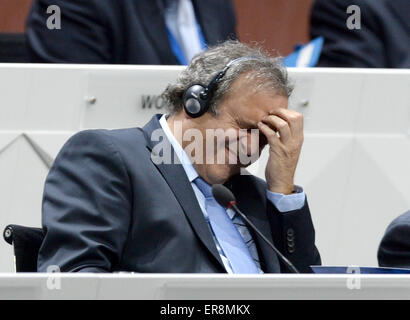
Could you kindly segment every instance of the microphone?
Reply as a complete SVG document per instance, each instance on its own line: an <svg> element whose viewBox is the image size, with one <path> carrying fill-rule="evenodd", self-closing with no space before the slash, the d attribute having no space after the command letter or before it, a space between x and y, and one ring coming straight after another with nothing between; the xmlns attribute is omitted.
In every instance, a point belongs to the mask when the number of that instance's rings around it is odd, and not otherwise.
<svg viewBox="0 0 410 320"><path fill-rule="evenodd" d="M216 201L223 207L227 209L232 207L253 230L266 242L279 257L291 272L295 273L299 273L298 271L292 263L273 245L258 229L240 210L237 206L235 197L231 191L228 188L221 184L213 184L212 187L212 193Z"/></svg>

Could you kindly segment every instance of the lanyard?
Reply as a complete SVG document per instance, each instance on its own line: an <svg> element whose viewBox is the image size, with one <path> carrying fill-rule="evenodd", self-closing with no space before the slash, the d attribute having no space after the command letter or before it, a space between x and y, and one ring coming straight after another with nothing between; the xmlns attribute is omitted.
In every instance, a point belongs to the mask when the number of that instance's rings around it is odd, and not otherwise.
<svg viewBox="0 0 410 320"><path fill-rule="evenodd" d="M167 33L169 40L171 48L175 56L178 60L181 65L188 65L188 60L183 51L180 45L176 39L174 35L168 27L167 28ZM197 22L196 24L199 38L202 50L208 49L207 48L207 47L205 39L201 28L199 24Z"/></svg>

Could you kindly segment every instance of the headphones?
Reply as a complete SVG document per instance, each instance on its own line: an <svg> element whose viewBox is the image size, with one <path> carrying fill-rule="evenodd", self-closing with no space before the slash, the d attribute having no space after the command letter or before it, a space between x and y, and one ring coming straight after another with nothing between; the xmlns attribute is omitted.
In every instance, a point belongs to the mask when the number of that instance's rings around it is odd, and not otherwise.
<svg viewBox="0 0 410 320"><path fill-rule="evenodd" d="M260 60L260 58L253 56L245 56L233 60L228 63L210 82L206 87L200 84L195 84L189 87L185 92L183 96L183 106L185 111L190 117L195 118L202 116L209 108L210 101L217 85L228 70L231 66L240 62L250 60Z"/></svg>

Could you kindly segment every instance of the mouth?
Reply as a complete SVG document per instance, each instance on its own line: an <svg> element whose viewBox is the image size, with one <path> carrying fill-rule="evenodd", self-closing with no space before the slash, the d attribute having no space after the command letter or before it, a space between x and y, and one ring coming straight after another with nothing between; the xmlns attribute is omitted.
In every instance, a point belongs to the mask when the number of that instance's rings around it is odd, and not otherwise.
<svg viewBox="0 0 410 320"><path fill-rule="evenodd" d="M243 137L239 136L230 137L225 137L225 139L219 142L216 147L216 152L214 156L214 163L240 167L240 168L247 167L258 159L260 155L265 143L264 139L258 139L255 146L254 141L251 136L251 142L248 135ZM249 146L250 141L251 143Z"/></svg>

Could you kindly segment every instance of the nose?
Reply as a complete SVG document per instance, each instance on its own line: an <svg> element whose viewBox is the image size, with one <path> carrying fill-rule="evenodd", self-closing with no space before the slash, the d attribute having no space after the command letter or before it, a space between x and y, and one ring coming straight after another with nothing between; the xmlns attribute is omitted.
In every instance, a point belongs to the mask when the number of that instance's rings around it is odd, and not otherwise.
<svg viewBox="0 0 410 320"><path fill-rule="evenodd" d="M253 130L248 130L247 134L239 138L239 142L240 150L241 152L250 156L259 152L261 145L259 130L255 129L251 129Z"/></svg>

